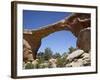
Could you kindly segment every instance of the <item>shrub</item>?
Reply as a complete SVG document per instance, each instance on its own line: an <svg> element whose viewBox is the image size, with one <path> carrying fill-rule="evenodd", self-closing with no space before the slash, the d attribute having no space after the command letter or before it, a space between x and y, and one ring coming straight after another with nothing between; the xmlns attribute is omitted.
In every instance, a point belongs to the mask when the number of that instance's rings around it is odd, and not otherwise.
<svg viewBox="0 0 100 80"><path fill-rule="evenodd" d="M35 66L31 63L26 63L25 69L33 69L34 67Z"/></svg>
<svg viewBox="0 0 100 80"><path fill-rule="evenodd" d="M64 67L64 62L65 62L64 58L57 58L57 67Z"/></svg>

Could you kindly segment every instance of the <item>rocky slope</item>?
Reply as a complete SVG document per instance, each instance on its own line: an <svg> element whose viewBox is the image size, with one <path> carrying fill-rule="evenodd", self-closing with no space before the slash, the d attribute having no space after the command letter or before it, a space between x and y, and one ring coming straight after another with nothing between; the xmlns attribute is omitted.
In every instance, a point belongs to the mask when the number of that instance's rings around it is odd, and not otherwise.
<svg viewBox="0 0 100 80"><path fill-rule="evenodd" d="M64 59L62 58L65 57L65 58L62 63L61 61L59 62L60 61L56 58L54 58L56 59L52 58L47 61L42 62L41 64L39 59L29 61L25 63L24 61L24 67L22 68L27 69L31 69L46 68L50 68L65 67L78 67L87 66L91 66L91 53L89 53L91 52L87 53L82 50L78 49L72 52L73 53L66 54L67 56L66 57L64 56L60 58L60 60Z"/></svg>
<svg viewBox="0 0 100 80"><path fill-rule="evenodd" d="M70 53L66 59L68 62L66 65L66 67L75 67L86 66L90 66L91 64L91 53L89 53L91 52L87 53L82 50L77 50L75 51L71 53Z"/></svg>

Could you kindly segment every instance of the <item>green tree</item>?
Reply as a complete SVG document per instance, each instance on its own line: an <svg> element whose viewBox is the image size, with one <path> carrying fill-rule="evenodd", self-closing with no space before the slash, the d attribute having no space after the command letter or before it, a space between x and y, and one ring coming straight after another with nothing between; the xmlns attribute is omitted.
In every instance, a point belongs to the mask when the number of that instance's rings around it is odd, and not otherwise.
<svg viewBox="0 0 100 80"><path fill-rule="evenodd" d="M62 55L62 57L67 57L68 55L67 51L66 53L65 51Z"/></svg>
<svg viewBox="0 0 100 80"><path fill-rule="evenodd" d="M77 49L72 47L72 45L69 49L69 54L76 50Z"/></svg>
<svg viewBox="0 0 100 80"><path fill-rule="evenodd" d="M46 48L43 56L44 58L44 60L49 60L52 56L53 53L51 49L50 48Z"/></svg>
<svg viewBox="0 0 100 80"><path fill-rule="evenodd" d="M31 63L27 63L25 67L25 69L33 69L34 67L35 66Z"/></svg>
<svg viewBox="0 0 100 80"><path fill-rule="evenodd" d="M39 52L37 55L37 59L39 59L39 64L43 63L44 61L44 52Z"/></svg>
<svg viewBox="0 0 100 80"><path fill-rule="evenodd" d="M59 67L65 67L65 63L64 65L65 61L65 58L57 58L57 64L56 62L58 68Z"/></svg>
<svg viewBox="0 0 100 80"><path fill-rule="evenodd" d="M37 57L39 57L43 56L44 52L39 52L37 55Z"/></svg>
<svg viewBox="0 0 100 80"><path fill-rule="evenodd" d="M55 58L60 58L61 57L60 53L55 53L55 55L54 53L52 57Z"/></svg>

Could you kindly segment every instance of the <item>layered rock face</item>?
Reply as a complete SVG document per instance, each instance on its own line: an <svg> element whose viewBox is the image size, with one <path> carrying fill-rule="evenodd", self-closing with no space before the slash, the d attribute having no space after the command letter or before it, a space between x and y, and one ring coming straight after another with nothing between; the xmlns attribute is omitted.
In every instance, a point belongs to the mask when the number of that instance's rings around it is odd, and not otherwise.
<svg viewBox="0 0 100 80"><path fill-rule="evenodd" d="M34 59L33 60L33 55L31 47L27 41L25 40L23 40L23 60L24 62L33 61Z"/></svg>
<svg viewBox="0 0 100 80"><path fill-rule="evenodd" d="M76 35L77 39L77 46L78 48L83 50L87 52L91 51L90 50L90 41L91 43L90 38L91 40L90 35L90 27L91 21L90 21L91 19L90 14L81 13L78 13L74 14L65 19L60 21L57 23L49 25L45 27L40 28L35 30L29 30L31 31L25 30L23 34L24 42L24 49L23 53L24 57L24 61L32 60L36 59L37 52L41 44L41 39L55 32L62 30L68 30L72 32L75 37ZM89 30L88 28L89 26Z"/></svg>

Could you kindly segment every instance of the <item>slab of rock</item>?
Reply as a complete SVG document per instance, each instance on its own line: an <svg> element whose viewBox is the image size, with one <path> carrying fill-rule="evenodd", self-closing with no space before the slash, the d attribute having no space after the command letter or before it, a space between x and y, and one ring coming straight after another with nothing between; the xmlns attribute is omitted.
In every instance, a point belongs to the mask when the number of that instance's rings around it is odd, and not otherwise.
<svg viewBox="0 0 100 80"><path fill-rule="evenodd" d="M91 64L91 60L90 59L87 59L83 60L83 65L86 66L90 66Z"/></svg>
<svg viewBox="0 0 100 80"><path fill-rule="evenodd" d="M66 67L72 67L71 63L68 63L67 65L66 63Z"/></svg>
<svg viewBox="0 0 100 80"><path fill-rule="evenodd" d="M83 60L81 59L75 59L74 61L68 64L66 64L66 67L79 67L83 66Z"/></svg>
<svg viewBox="0 0 100 80"><path fill-rule="evenodd" d="M71 63L72 67L79 67L83 66L83 60L81 59L76 60L78 61L74 61Z"/></svg>
<svg viewBox="0 0 100 80"><path fill-rule="evenodd" d="M82 61L83 59L83 65L86 66L92 65L91 64L91 54L89 53L85 53L81 56L83 56Z"/></svg>
<svg viewBox="0 0 100 80"><path fill-rule="evenodd" d="M73 59L78 57L84 53L84 51L79 49L69 54L67 58L68 61L72 61Z"/></svg>
<svg viewBox="0 0 100 80"><path fill-rule="evenodd" d="M52 58L49 60L49 64L51 68L56 68L57 65L56 64L57 60Z"/></svg>
<svg viewBox="0 0 100 80"><path fill-rule="evenodd" d="M82 54L82 56L83 58L81 59L90 59L91 56L90 53L86 53Z"/></svg>
<svg viewBox="0 0 100 80"><path fill-rule="evenodd" d="M38 64L39 59L35 59L37 60L33 60L32 63L34 65Z"/></svg>

